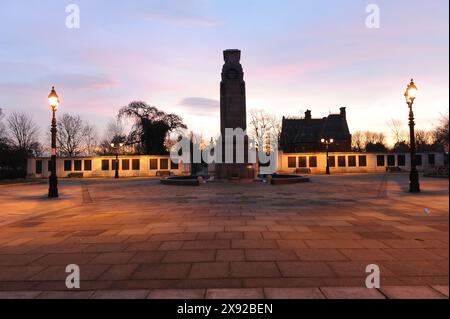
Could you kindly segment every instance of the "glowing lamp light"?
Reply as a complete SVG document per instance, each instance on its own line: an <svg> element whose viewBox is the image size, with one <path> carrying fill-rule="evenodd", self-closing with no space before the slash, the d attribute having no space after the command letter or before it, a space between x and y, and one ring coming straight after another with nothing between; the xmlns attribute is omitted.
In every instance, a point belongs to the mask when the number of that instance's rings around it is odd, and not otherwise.
<svg viewBox="0 0 450 319"><path fill-rule="evenodd" d="M321 141L321 143L325 145L326 151L326 174L329 175L330 175L330 171L329 158L328 153L329 155L329 147L334 141L334 139L332 138L322 138Z"/></svg>
<svg viewBox="0 0 450 319"><path fill-rule="evenodd" d="M329 138L322 138L321 141L321 143L328 144L330 144L334 143L334 139L333 138L327 139Z"/></svg>
<svg viewBox="0 0 450 319"><path fill-rule="evenodd" d="M53 86L51 91L48 97L50 107L55 110L57 110L60 102L59 98L55 90L54 86Z"/></svg>
<svg viewBox="0 0 450 319"><path fill-rule="evenodd" d="M406 91L404 95L408 104L413 102L417 95L417 90L418 90L412 78L411 81L409 85L407 87Z"/></svg>

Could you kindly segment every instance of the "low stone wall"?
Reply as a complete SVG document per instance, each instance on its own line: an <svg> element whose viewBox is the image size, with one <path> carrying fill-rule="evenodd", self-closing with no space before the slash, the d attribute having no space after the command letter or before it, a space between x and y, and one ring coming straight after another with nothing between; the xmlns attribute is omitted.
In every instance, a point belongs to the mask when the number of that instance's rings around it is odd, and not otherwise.
<svg viewBox="0 0 450 319"><path fill-rule="evenodd" d="M200 181L198 177L196 176L181 176L177 177L169 177L163 178L160 180L161 184L165 185L186 186L198 186L200 185Z"/></svg>
<svg viewBox="0 0 450 319"><path fill-rule="evenodd" d="M119 156L119 177L154 177L166 175L182 175L189 174L189 165L181 163L177 165L171 162L169 156L152 156L148 155L134 156ZM57 158L57 176L60 178L67 178L73 176L82 176L84 178L114 178L115 174L115 164L116 160L115 156L100 156L98 157ZM33 178L47 178L50 174L50 158L29 158L27 167L28 177Z"/></svg>
<svg viewBox="0 0 450 319"><path fill-rule="evenodd" d="M388 171L409 172L410 168L410 155L407 153L384 153L348 152L344 153L334 152L329 152L330 166L330 173L384 173ZM325 152L311 153L283 153L281 150L278 155L277 171L281 173L294 174L301 172L301 174L326 174L327 158ZM417 169L421 172L444 165L444 154L440 153L417 153Z"/></svg>
<svg viewBox="0 0 450 319"><path fill-rule="evenodd" d="M271 185L281 185L299 183L305 183L310 181L310 179L306 177L299 175L289 175L273 174L275 175L271 175L270 181Z"/></svg>

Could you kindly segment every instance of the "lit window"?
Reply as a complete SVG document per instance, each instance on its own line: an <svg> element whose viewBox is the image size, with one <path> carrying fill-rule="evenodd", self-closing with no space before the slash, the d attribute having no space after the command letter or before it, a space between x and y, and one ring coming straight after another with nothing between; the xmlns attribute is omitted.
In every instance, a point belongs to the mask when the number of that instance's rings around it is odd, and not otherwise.
<svg viewBox="0 0 450 319"><path fill-rule="evenodd" d="M157 170L158 168L158 163L157 159L150 159L150 170Z"/></svg>
<svg viewBox="0 0 450 319"><path fill-rule="evenodd" d="M132 162L132 169L135 170L140 170L140 160L138 159L133 159Z"/></svg>
<svg viewBox="0 0 450 319"><path fill-rule="evenodd" d="M70 160L64 160L64 171L72 171L72 161Z"/></svg>
<svg viewBox="0 0 450 319"><path fill-rule="evenodd" d="M315 156L310 156L309 159L309 167L317 167L317 157Z"/></svg>
<svg viewBox="0 0 450 319"><path fill-rule="evenodd" d="M161 170L165 170L169 169L168 164L168 159L160 159L160 168Z"/></svg>
<svg viewBox="0 0 450 319"><path fill-rule="evenodd" d="M387 158L387 166L391 167L395 166L395 155L388 155Z"/></svg>
<svg viewBox="0 0 450 319"><path fill-rule="evenodd" d="M288 167L291 168L296 168L296 157L288 157Z"/></svg>
<svg viewBox="0 0 450 319"><path fill-rule="evenodd" d="M108 171L109 169L109 160L102 160L102 170L104 171Z"/></svg>
<svg viewBox="0 0 450 319"><path fill-rule="evenodd" d="M344 156L338 156L338 166L341 167L346 167L346 157Z"/></svg>
<svg viewBox="0 0 450 319"><path fill-rule="evenodd" d="M401 154L402 155L397 155L397 158L398 166L405 166L406 164L406 159L405 155Z"/></svg>
<svg viewBox="0 0 450 319"><path fill-rule="evenodd" d="M366 155L360 155L358 158L359 162L359 166L362 167L366 167L367 165L367 159Z"/></svg>
<svg viewBox="0 0 450 319"><path fill-rule="evenodd" d="M377 166L382 167L380 166L385 166L385 156L383 155L377 155Z"/></svg>
<svg viewBox="0 0 450 319"><path fill-rule="evenodd" d="M36 160L36 174L42 174L43 163L42 160Z"/></svg>
<svg viewBox="0 0 450 319"><path fill-rule="evenodd" d="M91 171L92 169L92 160L84 160L84 170L87 171Z"/></svg>
<svg viewBox="0 0 450 319"><path fill-rule="evenodd" d="M431 166L435 166L435 154L428 154L428 164Z"/></svg>
<svg viewBox="0 0 450 319"><path fill-rule="evenodd" d="M82 161L80 160L74 160L74 171L82 171Z"/></svg>
<svg viewBox="0 0 450 319"><path fill-rule="evenodd" d="M299 157L299 167L302 168L306 168L307 166L307 157L303 156Z"/></svg>
<svg viewBox="0 0 450 319"><path fill-rule="evenodd" d="M356 167L356 156L352 155L353 156L348 156L348 166L351 167Z"/></svg>
<svg viewBox="0 0 450 319"><path fill-rule="evenodd" d="M122 159L122 170L130 170L130 160L128 159Z"/></svg>

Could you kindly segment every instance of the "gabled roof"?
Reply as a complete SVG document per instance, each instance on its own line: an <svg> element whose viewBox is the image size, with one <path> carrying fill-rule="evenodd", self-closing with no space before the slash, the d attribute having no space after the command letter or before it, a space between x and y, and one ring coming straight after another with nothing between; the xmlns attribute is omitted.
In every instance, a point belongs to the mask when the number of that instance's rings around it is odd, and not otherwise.
<svg viewBox="0 0 450 319"><path fill-rule="evenodd" d="M283 149L289 149L299 145L312 144L320 144L320 140L323 138L332 138L338 140L346 140L351 139L351 136L346 119L345 108L341 108L341 114L331 114L324 118L316 119L311 118L311 112L308 110L305 114L305 118L300 119L292 118L283 118L282 124L281 145Z"/></svg>
<svg viewBox="0 0 450 319"><path fill-rule="evenodd" d="M321 137L332 137L338 139L342 139L351 138L351 135L348 126L346 118L339 114L330 114L324 121L323 128L321 133Z"/></svg>

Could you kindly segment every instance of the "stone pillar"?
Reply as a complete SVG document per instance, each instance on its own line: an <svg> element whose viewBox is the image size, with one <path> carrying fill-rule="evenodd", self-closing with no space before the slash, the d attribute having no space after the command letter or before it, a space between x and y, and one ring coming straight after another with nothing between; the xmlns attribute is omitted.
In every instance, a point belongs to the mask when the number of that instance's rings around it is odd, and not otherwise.
<svg viewBox="0 0 450 319"><path fill-rule="evenodd" d="M222 69L220 88L220 112L222 143L222 162L215 165L215 177L219 179L224 179L237 178L241 179L246 178L253 178L254 173L248 162L248 139L246 135L244 142L244 162L239 164L236 160L236 143L234 140L232 145L233 153L233 163L225 163L225 151L226 147L225 140L225 135L226 129L239 129L246 130L246 100L244 76L242 65L240 64L241 50L225 50L223 54L225 63Z"/></svg>

